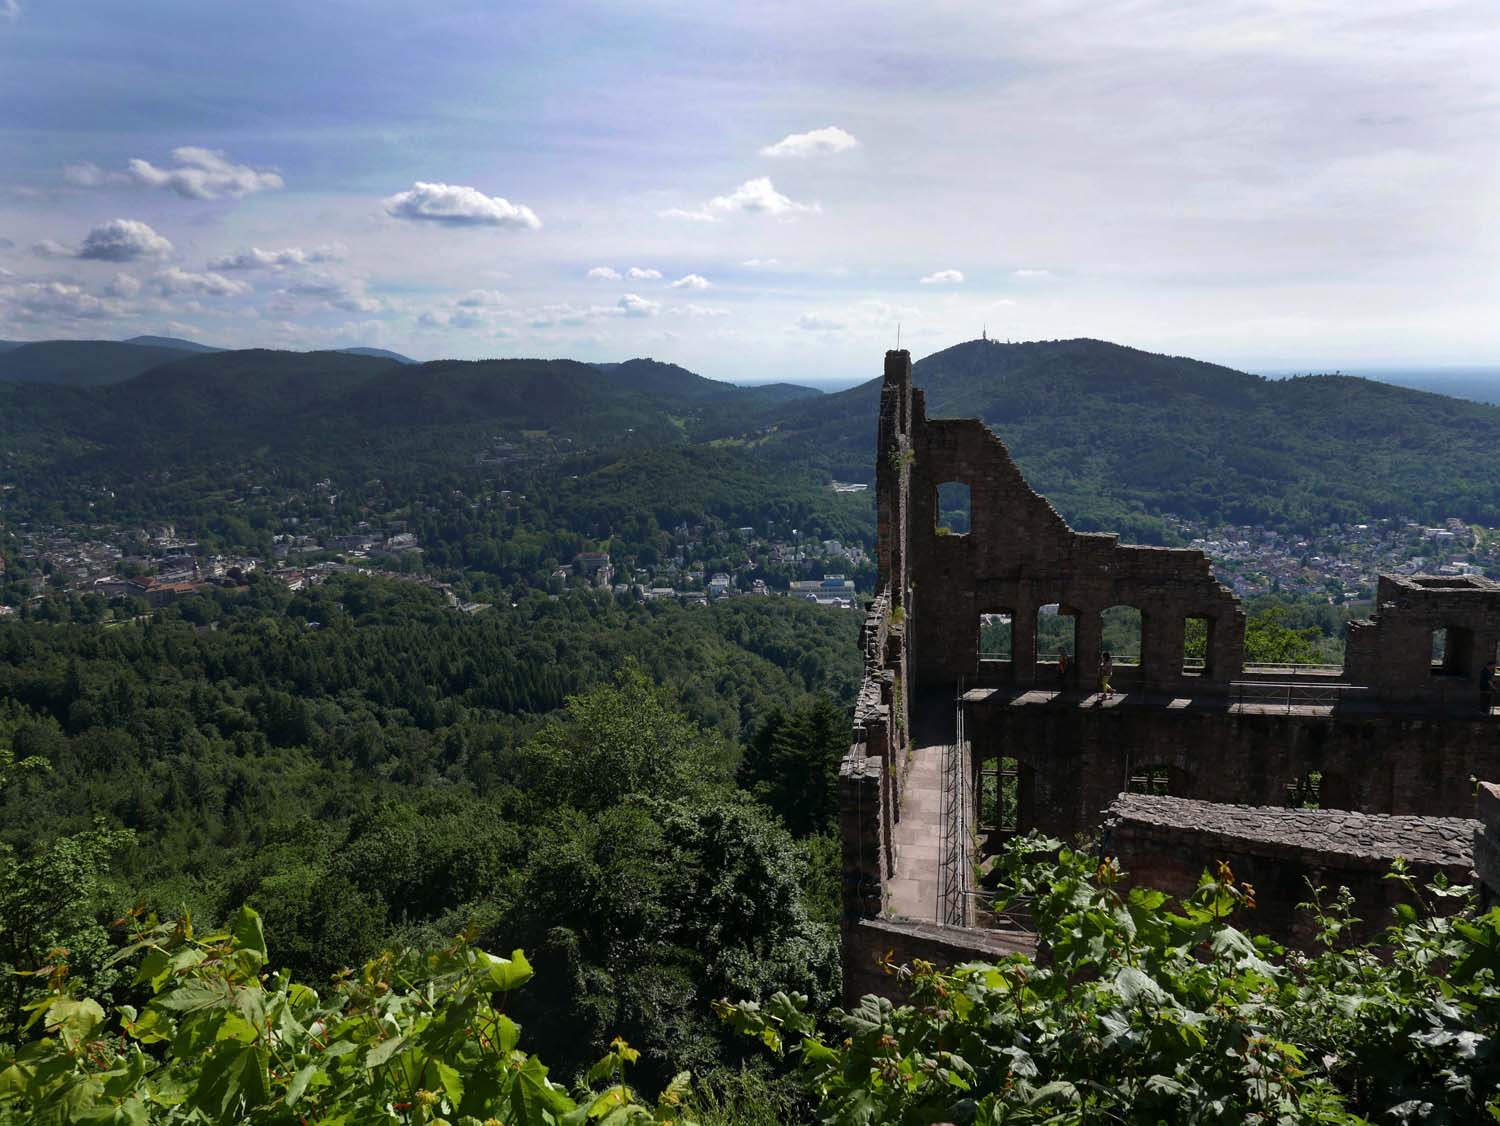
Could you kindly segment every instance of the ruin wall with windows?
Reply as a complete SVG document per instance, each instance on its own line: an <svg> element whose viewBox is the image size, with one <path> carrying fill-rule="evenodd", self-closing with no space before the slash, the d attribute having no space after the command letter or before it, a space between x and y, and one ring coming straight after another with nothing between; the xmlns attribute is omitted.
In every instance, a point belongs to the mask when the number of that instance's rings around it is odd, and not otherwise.
<svg viewBox="0 0 1500 1126"><path fill-rule="evenodd" d="M1374 616L1350 625L1345 668L1274 682L1286 672L1244 669L1245 613L1200 551L1121 545L1115 536L1077 533L1025 481L1003 443L978 419L929 419L906 352L887 352L876 446L879 588L864 629L865 669L851 746L840 768L846 968L869 961L872 940L862 922L882 914L897 860L890 847L910 748L911 702L918 687L963 688L965 724L977 791L994 846L1011 832L1035 829L1066 839L1099 833L1111 803L1132 788L1197 801L1286 808L1290 805L1414 817L1467 818L1474 814L1474 778L1500 778L1500 724L1479 709L1478 672L1500 644L1500 584L1471 577L1381 576ZM1103 704L1093 692L1105 610L1123 604L1141 612L1140 662L1117 664L1113 683L1123 696ZM1037 658L1037 623L1044 607L1070 618L1078 662L1070 679ZM1010 659L981 660L979 644L981 615L1011 615ZM968 531L939 528L939 487L951 481L969 487ZM1188 620L1200 619L1206 639L1202 661L1187 658ZM1012 773L1004 786L981 773L1003 761ZM1325 695L1316 707L1294 703L1310 685ZM1012 803L1008 822L996 807L1002 789ZM1273 704L1285 688L1286 708Z"/></svg>

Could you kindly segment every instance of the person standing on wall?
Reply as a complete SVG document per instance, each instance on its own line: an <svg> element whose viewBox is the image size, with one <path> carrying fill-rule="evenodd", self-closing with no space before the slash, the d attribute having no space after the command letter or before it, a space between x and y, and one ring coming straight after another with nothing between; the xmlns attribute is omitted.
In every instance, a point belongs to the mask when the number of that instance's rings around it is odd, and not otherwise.
<svg viewBox="0 0 1500 1126"><path fill-rule="evenodd" d="M1112 687L1111 680L1113 667L1112 656L1108 650L1103 650L1100 657L1098 678L1099 682L1099 693L1102 698L1112 697L1114 693Z"/></svg>
<svg viewBox="0 0 1500 1126"><path fill-rule="evenodd" d="M1480 702L1482 710L1486 716L1491 714L1493 691L1493 686L1496 669L1495 661L1491 660L1485 665L1480 674L1479 683Z"/></svg>

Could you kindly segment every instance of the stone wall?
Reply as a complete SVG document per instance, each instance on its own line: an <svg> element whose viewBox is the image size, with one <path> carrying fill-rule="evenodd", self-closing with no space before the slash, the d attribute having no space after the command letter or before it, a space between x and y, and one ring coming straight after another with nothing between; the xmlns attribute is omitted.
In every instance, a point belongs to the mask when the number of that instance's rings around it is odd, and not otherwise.
<svg viewBox="0 0 1500 1126"><path fill-rule="evenodd" d="M884 971L881 962L887 959L897 965L905 965L918 958L944 968L975 961L998 961L1016 953L1033 955L1036 948L1033 938L1012 932L998 932L967 928L946 927L900 919L864 919L846 930L843 951L843 984L845 1003L851 1004L869 993L900 1003L907 1000L896 977Z"/></svg>
<svg viewBox="0 0 1500 1126"><path fill-rule="evenodd" d="M1361 922L1353 928L1353 938L1370 938L1392 922L1391 908L1402 901L1422 908L1401 883L1386 878L1396 857L1404 858L1419 888L1441 874L1454 884L1471 883L1476 821L1464 818L1371 815L1345 811L1257 807L1123 793L1109 806L1101 850L1117 859L1132 884L1157 888L1181 899L1192 893L1204 868L1213 870L1219 860L1229 864L1236 879L1253 885L1257 906L1234 920L1237 926L1298 947L1311 947L1318 933L1313 915L1296 907L1311 898L1312 887L1351 890ZM1456 911L1460 900L1428 898L1426 909Z"/></svg>
<svg viewBox="0 0 1500 1126"><path fill-rule="evenodd" d="M1019 771L1019 825L1066 839L1098 829L1106 806L1149 768L1165 767L1169 795L1211 801L1285 807L1291 789L1305 784L1312 773L1320 773L1319 805L1371 813L1466 817L1473 812L1473 777L1500 777L1500 728L1483 718L1370 713L1349 715L1261 714L1228 708L1174 708L1169 704L1098 708L1076 702L1017 704L1013 692L978 690L968 693L968 733L978 762L1002 755L1016 759Z"/></svg>
<svg viewBox="0 0 1500 1126"><path fill-rule="evenodd" d="M1479 782L1477 789L1476 814L1479 822L1474 841L1474 864L1483 907L1487 908L1500 905L1500 785L1492 782Z"/></svg>
<svg viewBox="0 0 1500 1126"><path fill-rule="evenodd" d="M1473 709L1479 705L1479 672L1495 658L1500 639L1500 584L1477 576L1380 575L1376 596L1377 612L1371 620L1350 622L1344 672L1350 681L1371 687L1378 698L1397 703L1421 703L1449 710ZM1446 630L1445 656L1441 663L1433 662L1433 633Z"/></svg>
<svg viewBox="0 0 1500 1126"><path fill-rule="evenodd" d="M921 683L973 682L983 670L1020 686L1046 681L1035 661L1038 609L1054 603L1074 621L1075 649L1087 677L1096 665L1102 646L1102 611L1117 605L1135 606L1142 614L1140 671L1120 669L1121 685L1160 689L1223 690L1243 664L1244 615L1232 593L1215 579L1208 560L1200 550L1121 546L1114 535L1076 534L1046 500L1028 486L1003 443L979 420L928 420L921 391L910 391L910 480L904 484L912 600L914 674ZM1012 617L1012 659L1001 668L980 670L978 643L980 614L1007 613ZM970 489L970 532L943 534L937 528L937 489L946 482L960 482ZM1207 620L1208 652L1204 669L1184 669L1184 629L1189 617Z"/></svg>

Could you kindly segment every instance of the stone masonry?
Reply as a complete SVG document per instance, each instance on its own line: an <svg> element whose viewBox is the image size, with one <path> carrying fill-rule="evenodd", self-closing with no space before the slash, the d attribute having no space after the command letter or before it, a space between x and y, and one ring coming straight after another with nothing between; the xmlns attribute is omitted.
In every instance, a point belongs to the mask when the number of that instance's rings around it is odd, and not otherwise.
<svg viewBox="0 0 1500 1126"><path fill-rule="evenodd" d="M1297 946L1310 946L1315 938L1314 916L1295 907L1310 899L1314 886L1332 891L1345 886L1354 894L1361 922L1352 934L1368 938L1392 922L1390 908L1400 901L1417 905L1402 883L1386 878L1396 857L1403 858L1419 888L1441 875L1454 884L1470 884L1474 838L1479 822L1470 819L1374 815L1335 810L1294 809L1217 803L1132 793L1119 795L1107 810L1102 851L1116 858L1132 883L1155 888L1183 899L1192 893L1203 870L1222 860L1230 865L1236 879L1253 885L1258 906L1240 922L1243 926ZM1461 900L1439 898L1426 906L1455 911Z"/></svg>

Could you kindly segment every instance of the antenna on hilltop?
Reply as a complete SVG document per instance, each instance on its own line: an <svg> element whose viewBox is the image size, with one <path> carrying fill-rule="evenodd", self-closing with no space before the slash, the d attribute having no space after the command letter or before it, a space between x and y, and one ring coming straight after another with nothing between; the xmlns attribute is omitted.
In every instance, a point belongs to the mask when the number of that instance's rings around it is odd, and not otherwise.
<svg viewBox="0 0 1500 1126"><path fill-rule="evenodd" d="M898 323L897 333L896 350L899 351L900 349L900 344L901 326L899 321Z"/></svg>
<svg viewBox="0 0 1500 1126"><path fill-rule="evenodd" d="M988 340L987 335L987 323L982 330L982 341L987 343Z"/></svg>

